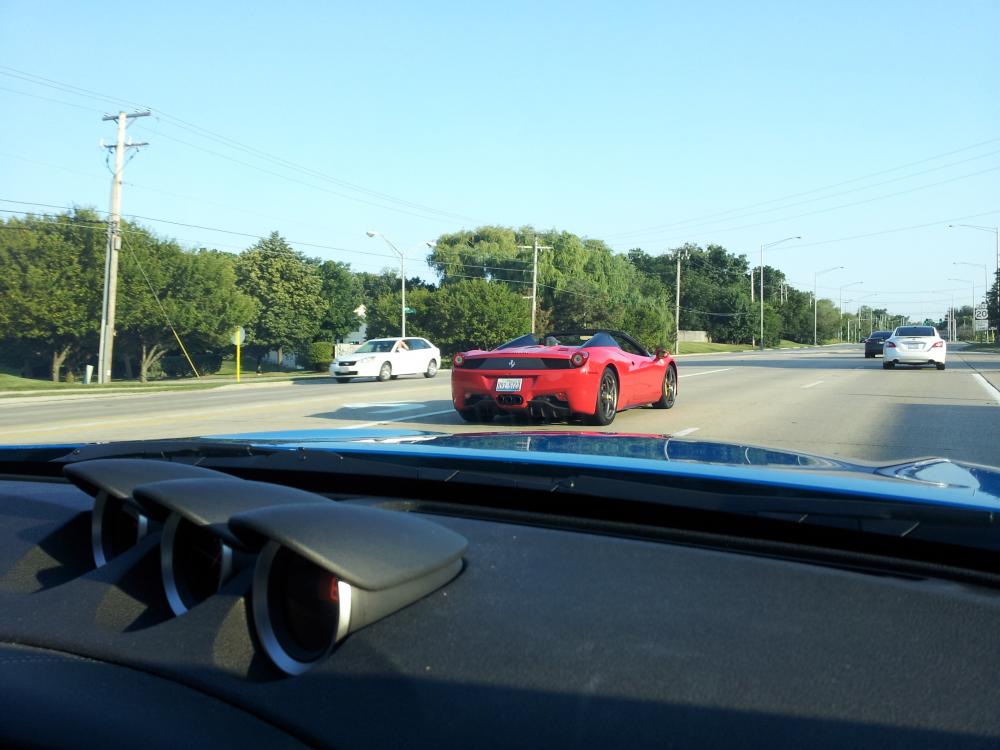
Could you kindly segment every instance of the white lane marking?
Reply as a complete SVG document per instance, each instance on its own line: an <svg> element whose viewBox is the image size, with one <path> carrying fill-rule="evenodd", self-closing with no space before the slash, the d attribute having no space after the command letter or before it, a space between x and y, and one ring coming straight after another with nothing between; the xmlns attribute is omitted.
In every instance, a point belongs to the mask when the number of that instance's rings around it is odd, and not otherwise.
<svg viewBox="0 0 1000 750"><path fill-rule="evenodd" d="M454 407L450 409L444 410L434 412L382 420L359 424L340 427L334 429L363 429L393 422L408 421L412 421L428 417L455 413Z"/></svg>
<svg viewBox="0 0 1000 750"><path fill-rule="evenodd" d="M377 414L390 413L404 411L410 411L422 408L423 404L412 402L383 402L379 403L361 402L344 404L341 408L356 409L370 409Z"/></svg>
<svg viewBox="0 0 1000 750"><path fill-rule="evenodd" d="M251 411L272 410L283 408L288 403L300 405L316 402L337 402L342 396L331 396L327 393L322 395L302 397L295 400L279 399L253 404L228 404L195 410L172 411L159 411L147 417L138 418L133 416L111 417L98 420L78 421L70 421L45 427L19 428L15 425L11 430L0 425L0 435L7 437L14 434L29 434L70 430L82 427L109 427L125 424L131 427L153 423L159 424L193 418L205 418L217 415L242 416ZM410 392L426 388L400 388L398 392ZM342 402L338 407L343 408Z"/></svg>
<svg viewBox="0 0 1000 750"><path fill-rule="evenodd" d="M734 368L724 368L722 369L712 370L703 372L682 374L679 376L680 378L689 377L693 377L723 372L733 369Z"/></svg>
<svg viewBox="0 0 1000 750"><path fill-rule="evenodd" d="M802 389L808 389L820 384L824 382L825 381L819 380L821 381L816 381L812 383L805 385L802 386Z"/></svg>
<svg viewBox="0 0 1000 750"><path fill-rule="evenodd" d="M694 433L700 429L697 427L692 427L671 433L670 434L671 437L682 437Z"/></svg>
<svg viewBox="0 0 1000 750"><path fill-rule="evenodd" d="M978 373L973 373L973 376L991 396L997 403L1000 403L1000 391L989 381L980 374Z"/></svg>

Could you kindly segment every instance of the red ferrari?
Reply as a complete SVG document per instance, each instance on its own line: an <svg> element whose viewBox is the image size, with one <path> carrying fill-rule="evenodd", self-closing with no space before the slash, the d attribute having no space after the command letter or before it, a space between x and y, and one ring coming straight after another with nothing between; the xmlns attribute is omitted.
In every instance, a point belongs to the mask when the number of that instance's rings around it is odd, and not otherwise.
<svg viewBox="0 0 1000 750"><path fill-rule="evenodd" d="M590 423L603 426L611 423L618 411L651 404L654 408L669 409L674 405L678 389L677 364L667 351L658 350L652 356L631 336L618 331L590 330L550 334L539 339L531 333L506 343L491 351L475 350L454 355L451 384L454 407L467 422L487 422L500 413L520 414L535 417L567 419L576 416L586 417Z"/></svg>

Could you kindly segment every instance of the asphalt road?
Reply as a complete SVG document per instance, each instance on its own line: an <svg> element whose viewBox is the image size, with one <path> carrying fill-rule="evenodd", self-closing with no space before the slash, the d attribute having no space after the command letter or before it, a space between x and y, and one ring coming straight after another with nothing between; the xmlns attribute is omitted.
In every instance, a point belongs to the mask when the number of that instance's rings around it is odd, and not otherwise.
<svg viewBox="0 0 1000 750"><path fill-rule="evenodd" d="M0 443L50 443L176 437L270 431L385 427L452 432L495 430L589 430L665 434L777 447L833 456L882 461L937 455L1000 466L1000 354L963 353L959 344L949 351L948 369L882 369L880 359L864 359L860 344L807 349L681 357L680 361L680 395L673 410L638 409L622 413L608 429L575 424L536 424L498 418L489 426L465 424L451 408L449 372L441 372L435 379L403 378L385 383L364 380L341 385L324 378L269 384L242 383L209 391L36 396L0 399Z"/></svg>

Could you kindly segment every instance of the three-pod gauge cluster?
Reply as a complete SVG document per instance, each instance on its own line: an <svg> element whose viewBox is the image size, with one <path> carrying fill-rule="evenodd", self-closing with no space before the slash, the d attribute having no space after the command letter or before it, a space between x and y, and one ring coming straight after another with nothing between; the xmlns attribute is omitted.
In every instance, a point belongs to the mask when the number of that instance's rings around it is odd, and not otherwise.
<svg viewBox="0 0 1000 750"><path fill-rule="evenodd" d="M218 592L230 579L253 566L252 585L247 593L258 643L272 663L288 676L301 674L329 656L339 643L351 633L410 604L446 584L460 573L467 542L462 536L438 524L407 513L339 502L295 488L241 479L202 467L165 461L134 459L96 459L65 465L64 474L94 498L90 529L94 565L102 567L152 534L159 534L159 571L166 600L173 615L181 616Z"/></svg>

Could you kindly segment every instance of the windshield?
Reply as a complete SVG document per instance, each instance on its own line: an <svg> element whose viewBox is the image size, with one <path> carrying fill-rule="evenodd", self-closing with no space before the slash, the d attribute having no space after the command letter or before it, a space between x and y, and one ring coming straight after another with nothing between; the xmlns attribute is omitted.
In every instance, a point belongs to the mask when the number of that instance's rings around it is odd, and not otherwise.
<svg viewBox="0 0 1000 750"><path fill-rule="evenodd" d="M895 334L897 336L923 337L932 336L936 336L937 333L935 329L931 327L921 326L910 326L906 327L900 327L896 329Z"/></svg>
<svg viewBox="0 0 1000 750"><path fill-rule="evenodd" d="M354 354L370 353L391 352L396 342L393 338L389 340L371 340L362 345L355 350Z"/></svg>
<svg viewBox="0 0 1000 750"><path fill-rule="evenodd" d="M68 444L224 435L334 431L519 435L526 430L569 432L611 455L607 432L691 441L746 447L882 465L926 456L1000 466L1000 267L1000 65L996 65L1000 7L996 2L899 4L888 10L836 3L583 3L446 6L314 3L298 14L272 3L246 14L183 2L169 14L141 4L127 13L95 14L87 4L10 1L0 4L0 135L0 156L0 445Z"/></svg>

